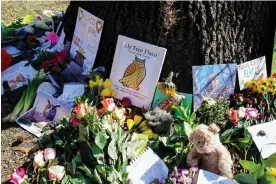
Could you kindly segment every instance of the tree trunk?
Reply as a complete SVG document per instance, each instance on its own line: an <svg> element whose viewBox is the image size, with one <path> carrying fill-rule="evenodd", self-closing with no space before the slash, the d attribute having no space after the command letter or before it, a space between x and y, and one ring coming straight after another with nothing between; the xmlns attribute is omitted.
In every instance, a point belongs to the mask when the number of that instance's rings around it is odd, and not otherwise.
<svg viewBox="0 0 276 184"><path fill-rule="evenodd" d="M171 70L179 74L174 83L179 87L179 91L192 93L192 71L191 67L195 65L229 63L242 63L265 55L267 59L267 64L268 72L270 73L276 18L276 2L187 2L176 2L170 3L157 1L153 2L76 2L71 2L65 14L65 19L64 23L66 36L71 42L74 31L78 7L81 7L96 16L104 20L104 25L98 52L96 59L95 66L104 65L110 71L112 64L114 54L118 35L122 35L166 48L168 48L161 75L162 78L167 76ZM170 13L171 8L176 10L176 23L167 31L166 26L175 20Z"/></svg>

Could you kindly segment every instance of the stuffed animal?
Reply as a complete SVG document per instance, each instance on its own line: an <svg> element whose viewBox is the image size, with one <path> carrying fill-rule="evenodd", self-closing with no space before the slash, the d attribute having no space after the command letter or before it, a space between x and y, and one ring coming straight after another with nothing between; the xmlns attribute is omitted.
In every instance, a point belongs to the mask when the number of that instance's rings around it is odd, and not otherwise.
<svg viewBox="0 0 276 184"><path fill-rule="evenodd" d="M220 130L218 126L214 124L209 125L209 127L203 124L200 124L195 131L190 134L189 139L193 144L194 146L187 156L187 164L192 167L198 167L207 171L209 171L217 174L223 176L230 178L233 178L232 168L233 162L230 154L226 147L222 145L219 139L219 135L218 133Z"/></svg>

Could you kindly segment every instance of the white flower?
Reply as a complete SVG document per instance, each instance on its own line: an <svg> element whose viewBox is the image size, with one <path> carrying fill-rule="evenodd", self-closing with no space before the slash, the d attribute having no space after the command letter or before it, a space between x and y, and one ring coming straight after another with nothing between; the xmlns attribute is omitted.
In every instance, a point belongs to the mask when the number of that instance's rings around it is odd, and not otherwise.
<svg viewBox="0 0 276 184"><path fill-rule="evenodd" d="M52 160L56 158L56 150L53 148L47 148L45 149L44 149L43 153L45 161L50 160Z"/></svg>
<svg viewBox="0 0 276 184"><path fill-rule="evenodd" d="M245 116L246 108L242 107L240 107L238 111L238 117L240 118L244 118Z"/></svg>
<svg viewBox="0 0 276 184"><path fill-rule="evenodd" d="M57 165L55 166L51 166L53 167L48 168L48 177L50 180L54 180L61 181L63 178L65 174L65 167Z"/></svg>
<svg viewBox="0 0 276 184"><path fill-rule="evenodd" d="M33 154L35 155L34 158L33 167L42 167L45 163L43 155L43 151L40 150L35 153Z"/></svg>

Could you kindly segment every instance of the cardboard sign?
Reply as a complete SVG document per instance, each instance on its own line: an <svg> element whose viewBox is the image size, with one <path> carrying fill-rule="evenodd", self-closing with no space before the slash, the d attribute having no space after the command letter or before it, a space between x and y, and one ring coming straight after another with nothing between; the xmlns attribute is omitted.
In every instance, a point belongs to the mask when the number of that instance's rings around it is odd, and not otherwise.
<svg viewBox="0 0 276 184"><path fill-rule="evenodd" d="M35 75L36 71L31 65L26 66L24 65L28 63L28 61L22 61L8 68L1 73L1 95L5 94L4 93L3 82L6 81L7 81L9 86L11 89L12 90L16 89L28 83L28 79L33 79Z"/></svg>
<svg viewBox="0 0 276 184"><path fill-rule="evenodd" d="M193 87L194 111L198 109L201 105L205 98L213 98L224 97L228 98L229 96L230 95L234 93L236 77L237 65L235 64L217 64L219 65L214 65L194 66L192 67L193 81Z"/></svg>
<svg viewBox="0 0 276 184"><path fill-rule="evenodd" d="M50 123L54 123L58 124L61 119L65 116L66 116L71 112L71 108L66 104L62 103L53 97L39 90L33 106L32 108L20 117L16 121L20 126L28 131L38 137L39 137L44 134L43 133L42 131L45 126Z"/></svg>
<svg viewBox="0 0 276 184"><path fill-rule="evenodd" d="M247 128L249 132L250 132L255 143L257 147L260 152L263 159L267 158L274 153L276 153L276 136L275 132L276 128L276 121L271 121L273 122L264 123L253 126ZM264 131L266 135L264 135L260 134L261 129L262 130Z"/></svg>
<svg viewBox="0 0 276 184"><path fill-rule="evenodd" d="M257 80L260 79L267 78L267 73L265 56L258 58L248 62L238 65L238 75L240 90L247 89L246 82L253 80Z"/></svg>
<svg viewBox="0 0 276 184"><path fill-rule="evenodd" d="M225 177L220 176L216 174L212 173L208 171L202 170L200 169L199 171L197 183L200 184L238 184L238 183L232 180Z"/></svg>
<svg viewBox="0 0 276 184"><path fill-rule="evenodd" d="M93 15L81 8L79 8L78 13L78 15L76 25L73 37L70 52L70 56L78 65L82 67L84 71L84 75L88 75L92 67L93 67L96 56L98 49L102 31L104 21Z"/></svg>
<svg viewBox="0 0 276 184"><path fill-rule="evenodd" d="M276 29L275 31L274 43L273 54L272 61L271 72L271 76L276 77Z"/></svg>
<svg viewBox="0 0 276 184"><path fill-rule="evenodd" d="M128 180L130 180L130 183L139 184L147 184L151 182L156 178L160 181L167 178L168 174L168 169L165 163L154 153L152 149L148 148L138 159L131 163L131 165L127 167L128 175Z"/></svg>
<svg viewBox="0 0 276 184"><path fill-rule="evenodd" d="M164 60L166 52L166 49L152 45L123 36L119 35L118 39L114 58L110 78L113 83L113 88L117 93L116 98L121 99L124 97L128 97L131 101L132 104L138 107L150 108L153 97L155 92L155 88L157 84Z"/></svg>

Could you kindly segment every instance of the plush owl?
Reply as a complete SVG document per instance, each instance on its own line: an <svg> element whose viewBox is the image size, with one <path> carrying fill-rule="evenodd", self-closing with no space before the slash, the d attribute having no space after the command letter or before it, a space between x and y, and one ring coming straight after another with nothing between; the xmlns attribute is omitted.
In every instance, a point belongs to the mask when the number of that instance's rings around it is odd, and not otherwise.
<svg viewBox="0 0 276 184"><path fill-rule="evenodd" d="M146 75L146 71L145 64L146 59L143 60L135 56L135 58L132 63L128 66L124 73L123 77L119 82L121 83L126 87L134 89L138 91L139 90L139 86L144 79Z"/></svg>

